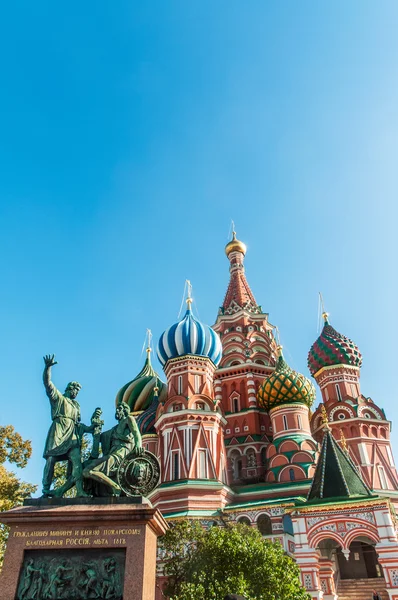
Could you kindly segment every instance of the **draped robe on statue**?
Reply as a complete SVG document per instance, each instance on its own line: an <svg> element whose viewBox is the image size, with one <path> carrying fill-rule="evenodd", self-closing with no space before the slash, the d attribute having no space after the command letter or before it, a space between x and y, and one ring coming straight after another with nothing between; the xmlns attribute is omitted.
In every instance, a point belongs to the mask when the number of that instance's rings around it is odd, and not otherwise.
<svg viewBox="0 0 398 600"><path fill-rule="evenodd" d="M43 454L44 458L48 458L52 456L56 456L61 460L66 460L70 449L80 447L80 436L79 432L80 414L80 406L78 402L62 395L52 383L50 383L50 391L47 392L51 406L51 410L52 424L48 433Z"/></svg>

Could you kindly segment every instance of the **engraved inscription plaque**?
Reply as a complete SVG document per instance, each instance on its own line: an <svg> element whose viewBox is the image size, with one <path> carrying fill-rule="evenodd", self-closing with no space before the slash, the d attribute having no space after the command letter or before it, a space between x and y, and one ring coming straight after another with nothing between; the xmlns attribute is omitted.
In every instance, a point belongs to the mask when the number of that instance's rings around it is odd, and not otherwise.
<svg viewBox="0 0 398 600"><path fill-rule="evenodd" d="M87 600L91 599L122 600L125 566L125 549L88 549L84 550L29 550L24 552L24 561L21 569L17 593L15 600Z"/></svg>

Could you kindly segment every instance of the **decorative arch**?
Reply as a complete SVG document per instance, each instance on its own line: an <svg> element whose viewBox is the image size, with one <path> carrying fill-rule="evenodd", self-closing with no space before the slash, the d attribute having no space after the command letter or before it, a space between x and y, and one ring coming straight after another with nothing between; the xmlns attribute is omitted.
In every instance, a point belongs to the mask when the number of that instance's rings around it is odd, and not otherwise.
<svg viewBox="0 0 398 600"><path fill-rule="evenodd" d="M279 452L281 453L285 452L298 451L299 447L298 443L293 440L289 439L281 443L279 447Z"/></svg>
<svg viewBox="0 0 398 600"><path fill-rule="evenodd" d="M312 536L308 536L309 541L309 545L314 548L318 547L320 542L325 539L332 539L338 543L342 548L345 548L343 539L340 535L335 532L328 530L322 530Z"/></svg>
<svg viewBox="0 0 398 600"><path fill-rule="evenodd" d="M344 412L348 413L349 417L347 418L354 418L355 416L354 412L351 407L345 404L339 403L339 405L335 406L330 412L328 417L330 421L339 420L333 418L337 411L338 412Z"/></svg>
<svg viewBox="0 0 398 600"><path fill-rule="evenodd" d="M278 467L284 465L288 465L289 463L289 459L284 455L278 454L271 458L269 468L273 468Z"/></svg>
<svg viewBox="0 0 398 600"><path fill-rule="evenodd" d="M210 404L209 399L206 395L196 394L190 398L188 402L188 408L191 409L196 409L196 405L197 403L201 403L205 405L205 410L213 410L212 406Z"/></svg>
<svg viewBox="0 0 398 600"><path fill-rule="evenodd" d="M316 443L312 442L309 440L305 440L301 442L300 447L301 450L313 451L317 450L317 446Z"/></svg>
<svg viewBox="0 0 398 600"><path fill-rule="evenodd" d="M363 405L358 408L358 416L362 416L360 417L366 416L366 412L373 414L376 419L381 420L382 420L382 418L376 408L372 407L367 404Z"/></svg>
<svg viewBox="0 0 398 600"><path fill-rule="evenodd" d="M243 453L246 455L249 450L253 450L256 454L257 452L256 448L252 446L249 446L245 448Z"/></svg>
<svg viewBox="0 0 398 600"><path fill-rule="evenodd" d="M244 364L244 360L235 358L232 360L230 360L225 363L224 364L223 366L227 367L234 366L238 366Z"/></svg>
<svg viewBox="0 0 398 600"><path fill-rule="evenodd" d="M228 458L235 457L237 458L242 456L242 450L241 452L240 448L234 447L229 449L227 454Z"/></svg>
<svg viewBox="0 0 398 600"><path fill-rule="evenodd" d="M272 522L271 518L269 514L265 512L264 512L260 514L259 514L257 518L256 524L258 529L262 535L272 535Z"/></svg>
<svg viewBox="0 0 398 600"><path fill-rule="evenodd" d="M291 460L291 463L310 463L314 462L312 457L309 453L301 451L302 452L298 452L294 455L293 456Z"/></svg>
<svg viewBox="0 0 398 600"><path fill-rule="evenodd" d="M241 514L237 519L237 521L235 522L245 524L251 526L252 522L252 521L248 515L246 514Z"/></svg>
<svg viewBox="0 0 398 600"><path fill-rule="evenodd" d="M299 477L296 476L295 479L304 479L308 478L303 468L298 465L294 464L294 465L290 464L284 467L283 467L279 473L278 479L280 482L285 481L292 481L290 474L290 470L293 470L295 475L296 475L296 472L299 476Z"/></svg>
<svg viewBox="0 0 398 600"><path fill-rule="evenodd" d="M378 535L376 530L371 525L367 523L366 525L364 524L362 528L356 528L348 533L345 539L345 544L348 549L350 545L357 537L365 536L371 539L376 544L380 542L380 539Z"/></svg>

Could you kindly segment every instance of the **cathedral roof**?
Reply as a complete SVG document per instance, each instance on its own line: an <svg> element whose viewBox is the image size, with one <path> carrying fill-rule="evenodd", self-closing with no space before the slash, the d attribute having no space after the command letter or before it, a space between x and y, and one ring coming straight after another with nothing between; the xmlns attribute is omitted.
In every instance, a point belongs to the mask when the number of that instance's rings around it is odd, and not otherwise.
<svg viewBox="0 0 398 600"><path fill-rule="evenodd" d="M237 233L233 232L233 238L226 246L225 250L228 258L231 264L230 269L230 280L224 300L221 309L222 312L233 312L242 308L257 313L261 312L260 308L257 304L246 278L243 264L243 260L246 252L246 245L235 237Z"/></svg>
<svg viewBox="0 0 398 600"><path fill-rule="evenodd" d="M131 412L143 411L150 407L154 398L154 388L159 387L159 396L164 396L167 392L167 385L161 381L158 375L152 366L150 358L150 348L148 348L146 360L142 369L135 378L124 385L117 394L115 402L118 406L122 401L129 405Z"/></svg>
<svg viewBox="0 0 398 600"><path fill-rule="evenodd" d="M334 438L328 425L325 428L323 441L312 484L306 501L341 499L361 496L366 497L372 496L371 491L364 482L356 467L349 456L347 452L340 448Z"/></svg>
<svg viewBox="0 0 398 600"><path fill-rule="evenodd" d="M143 412L136 417L137 424L140 431L142 435L149 434L155 434L156 432L154 425L156 420L156 414L159 403L158 389L157 386L154 390L154 394L152 402L150 406Z"/></svg>
<svg viewBox="0 0 398 600"><path fill-rule="evenodd" d="M298 403L305 404L309 407L313 404L315 397L315 389L311 381L299 372L295 371L289 367L284 358L280 346L279 349L279 357L274 372L265 379L258 392L258 399L259 405L268 410L270 410L276 406L283 404Z"/></svg>
<svg viewBox="0 0 398 600"><path fill-rule="evenodd" d="M218 334L209 326L202 323L193 316L191 308L192 299L188 296L187 300L188 308L183 318L179 321L168 328L161 336L159 340L157 352L159 360L163 366L171 359L186 355L194 355L208 357L217 366L221 360L222 352L221 342Z"/></svg>
<svg viewBox="0 0 398 600"><path fill-rule="evenodd" d="M323 367L343 364L352 366L361 367L362 361L362 356L357 346L353 341L336 331L328 322L327 313L324 313L324 325L321 334L311 347L308 356L308 367L313 376Z"/></svg>

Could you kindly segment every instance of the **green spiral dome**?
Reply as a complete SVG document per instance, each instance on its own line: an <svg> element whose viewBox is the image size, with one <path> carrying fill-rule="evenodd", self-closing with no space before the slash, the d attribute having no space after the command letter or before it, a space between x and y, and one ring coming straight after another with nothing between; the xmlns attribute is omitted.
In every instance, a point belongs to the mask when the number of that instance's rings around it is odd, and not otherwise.
<svg viewBox="0 0 398 600"><path fill-rule="evenodd" d="M164 400L167 394L167 385L161 381L158 375L152 366L150 358L150 350L148 350L146 360L143 368L133 380L127 383L121 388L117 394L115 402L117 407L122 401L129 405L131 412L139 412L144 411L151 406L154 396L154 389L157 385L159 389L159 400Z"/></svg>
<svg viewBox="0 0 398 600"><path fill-rule="evenodd" d="M284 359L281 352L274 371L269 377L267 377L264 381L258 391L257 397L259 405L268 411L275 407L283 404L298 403L307 405L309 408L314 403L316 393L314 386L310 380L300 373L291 369Z"/></svg>

